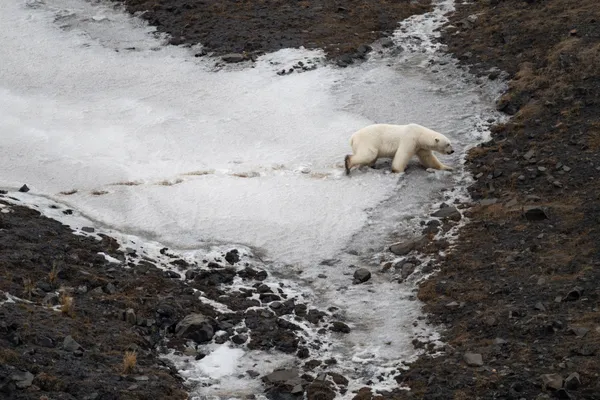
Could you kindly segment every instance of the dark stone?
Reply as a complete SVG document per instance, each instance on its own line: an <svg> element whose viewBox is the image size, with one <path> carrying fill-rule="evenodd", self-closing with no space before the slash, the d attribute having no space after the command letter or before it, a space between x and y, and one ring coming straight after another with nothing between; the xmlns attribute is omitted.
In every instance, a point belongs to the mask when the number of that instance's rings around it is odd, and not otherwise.
<svg viewBox="0 0 600 400"><path fill-rule="evenodd" d="M527 207L524 212L524 214L525 218L529 221L540 221L545 219L549 219L543 208L539 207Z"/></svg>
<svg viewBox="0 0 600 400"><path fill-rule="evenodd" d="M328 374L332 379L338 386L347 386L349 382L349 380L342 375L334 372L329 372Z"/></svg>
<svg viewBox="0 0 600 400"><path fill-rule="evenodd" d="M82 227L81 229L82 231L87 233L91 233L95 232L95 229L92 227Z"/></svg>
<svg viewBox="0 0 600 400"><path fill-rule="evenodd" d="M81 349L81 347L70 335L65 337L64 341L62 346L65 351L73 352Z"/></svg>
<svg viewBox="0 0 600 400"><path fill-rule="evenodd" d="M318 324L321 319L326 315L325 313L316 309L310 309L307 314L306 319L310 322L314 324Z"/></svg>
<svg viewBox="0 0 600 400"><path fill-rule="evenodd" d="M427 236L423 235L423 236L405 241L395 243L390 246L390 251L396 255L402 256L407 254L414 250L418 250L422 248L427 244L428 240Z"/></svg>
<svg viewBox="0 0 600 400"><path fill-rule="evenodd" d="M42 305L46 307L50 307L55 306L59 304L59 296L55 293L48 293L42 300Z"/></svg>
<svg viewBox="0 0 600 400"><path fill-rule="evenodd" d="M194 281L201 285L212 286L217 286L221 284L227 284L232 283L236 273L235 269L229 267L227 268L213 268L209 270L204 270L198 271L198 273L194 279Z"/></svg>
<svg viewBox="0 0 600 400"><path fill-rule="evenodd" d="M370 45L366 44L361 44L357 49L356 53L361 57L363 57L367 54L372 51L372 47Z"/></svg>
<svg viewBox="0 0 600 400"><path fill-rule="evenodd" d="M268 276L268 275L267 271L263 270L257 272L256 277L257 280L261 281L265 280Z"/></svg>
<svg viewBox="0 0 600 400"><path fill-rule="evenodd" d="M571 373L565 380L564 383L564 387L569 390L577 390L578 388L581 384L580 376L577 372L573 372L575 373Z"/></svg>
<svg viewBox="0 0 600 400"><path fill-rule="evenodd" d="M336 398L336 393L327 381L315 380L308 386L306 392L307 400L332 400Z"/></svg>
<svg viewBox="0 0 600 400"><path fill-rule="evenodd" d="M105 287L104 289L106 293L111 294L115 294L117 291L117 289L114 284L110 283L108 283Z"/></svg>
<svg viewBox="0 0 600 400"><path fill-rule="evenodd" d="M404 279L405 279L413 273L416 267L416 265L412 263L405 263L402 267L401 274L401 278Z"/></svg>
<svg viewBox="0 0 600 400"><path fill-rule="evenodd" d="M127 309L125 315L125 319L128 323L132 324L136 324L137 320L137 318L134 310L130 308L131 309Z"/></svg>
<svg viewBox="0 0 600 400"><path fill-rule="evenodd" d="M240 345L244 344L247 340L248 339L247 335L239 334L231 337L231 341L236 344Z"/></svg>
<svg viewBox="0 0 600 400"><path fill-rule="evenodd" d="M17 191L25 193L29 191L30 190L26 184L25 184Z"/></svg>
<svg viewBox="0 0 600 400"><path fill-rule="evenodd" d="M305 304L296 304L294 308L294 311L296 315L301 316L305 316L307 313L307 305Z"/></svg>
<svg viewBox="0 0 600 400"><path fill-rule="evenodd" d="M383 38L380 42L382 46L382 47L387 48L392 47L394 44L393 40L391 38L387 37L385 38Z"/></svg>
<svg viewBox="0 0 600 400"><path fill-rule="evenodd" d="M349 333L351 331L348 325L340 321L334 321L330 327L330 330L334 332Z"/></svg>
<svg viewBox="0 0 600 400"><path fill-rule="evenodd" d="M576 301L580 299L583 293L583 289L580 287L575 287L561 300L565 302L570 301Z"/></svg>
<svg viewBox="0 0 600 400"><path fill-rule="evenodd" d="M194 340L197 344L205 343L211 340L214 335L214 330L210 321L209 318L201 314L194 313L187 316L177 324L175 331L178 337Z"/></svg>
<svg viewBox="0 0 600 400"><path fill-rule="evenodd" d="M244 55L239 53L230 53L222 56L221 58L224 62L229 63L238 63L243 61L246 59Z"/></svg>
<svg viewBox="0 0 600 400"><path fill-rule="evenodd" d="M185 276L187 280L192 280L197 276L198 272L199 271L193 270L188 270L185 272Z"/></svg>
<svg viewBox="0 0 600 400"><path fill-rule="evenodd" d="M563 384L563 379L561 375L557 374L545 374L540 376L541 381L542 379L542 384L544 388L555 390L562 388Z"/></svg>
<svg viewBox="0 0 600 400"><path fill-rule="evenodd" d="M309 349L305 347L301 347L297 352L297 357L301 359L305 359L309 357L310 355Z"/></svg>
<svg viewBox="0 0 600 400"><path fill-rule="evenodd" d="M437 211L432 214L433 218L434 217L456 221L462 220L462 216L456 207L452 206L446 206L448 207L441 208Z"/></svg>
<svg viewBox="0 0 600 400"><path fill-rule="evenodd" d="M16 387L20 389L24 389L29 387L31 386L33 382L34 376L33 374L27 371L21 372L23 371L19 371L11 374L10 379L15 383Z"/></svg>
<svg viewBox="0 0 600 400"><path fill-rule="evenodd" d="M167 270L163 272L163 274L166 278L175 279L180 278L180 274L175 271L171 270Z"/></svg>
<svg viewBox="0 0 600 400"><path fill-rule="evenodd" d="M275 294L271 293L261 293L259 297L261 301L267 303L281 300L281 297Z"/></svg>
<svg viewBox="0 0 600 400"><path fill-rule="evenodd" d="M360 268L354 272L354 282L357 283L363 283L368 281L371 277L371 273L368 269L364 268Z"/></svg>
<svg viewBox="0 0 600 400"><path fill-rule="evenodd" d="M262 380L267 383L276 384L286 383L290 381L299 379L299 372L297 368L291 368L289 369L280 369L276 370L269 374L263 377Z"/></svg>
<svg viewBox="0 0 600 400"><path fill-rule="evenodd" d="M246 373L252 378L257 378L261 374L256 371L252 370L247 370Z"/></svg>
<svg viewBox="0 0 600 400"><path fill-rule="evenodd" d="M472 366L483 366L483 361L482 356L481 354L471 353L465 353L463 357L464 360L467 365Z"/></svg>
<svg viewBox="0 0 600 400"><path fill-rule="evenodd" d="M265 284L260 284L259 286L258 284L257 291L260 293L272 293L271 287Z"/></svg>
<svg viewBox="0 0 600 400"><path fill-rule="evenodd" d="M237 249L234 249L226 253L225 258L225 259L228 263L232 265L240 261L240 258L239 253Z"/></svg>

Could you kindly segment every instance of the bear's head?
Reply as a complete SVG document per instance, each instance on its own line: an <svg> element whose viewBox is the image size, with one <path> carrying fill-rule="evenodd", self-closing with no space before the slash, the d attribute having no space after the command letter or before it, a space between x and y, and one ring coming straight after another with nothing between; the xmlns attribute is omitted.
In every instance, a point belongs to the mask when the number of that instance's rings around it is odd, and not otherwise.
<svg viewBox="0 0 600 400"><path fill-rule="evenodd" d="M450 142L445 136L441 135L438 136L434 138L434 143L432 147L432 150L434 150L440 153L445 154L450 154L454 153L454 151Z"/></svg>

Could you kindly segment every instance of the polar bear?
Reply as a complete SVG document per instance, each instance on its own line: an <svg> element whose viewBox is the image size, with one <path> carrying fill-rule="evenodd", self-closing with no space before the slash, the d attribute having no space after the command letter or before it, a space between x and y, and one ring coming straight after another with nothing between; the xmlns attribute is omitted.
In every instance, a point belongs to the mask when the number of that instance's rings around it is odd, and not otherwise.
<svg viewBox="0 0 600 400"><path fill-rule="evenodd" d="M454 153L450 140L442 134L415 123L411 123L406 125L376 124L365 127L359 130L352 135L350 142L353 151L353 155L346 155L345 160L346 175L349 175L352 167L364 165L373 165L378 158L392 158L392 171L396 173L404 172L409 160L416 154L424 168L452 171L452 168L441 163L433 153L433 151L443 154L450 154Z"/></svg>

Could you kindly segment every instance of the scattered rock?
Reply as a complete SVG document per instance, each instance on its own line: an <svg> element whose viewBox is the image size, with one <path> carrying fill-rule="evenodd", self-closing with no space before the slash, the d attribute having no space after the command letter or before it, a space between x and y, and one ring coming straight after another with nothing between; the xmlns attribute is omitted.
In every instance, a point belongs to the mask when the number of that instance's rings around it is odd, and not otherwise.
<svg viewBox="0 0 600 400"><path fill-rule="evenodd" d="M366 44L363 44L358 47L356 52L357 58L365 58L368 53L372 51L372 47L370 45Z"/></svg>
<svg viewBox="0 0 600 400"><path fill-rule="evenodd" d="M483 361L482 356L481 354L473 353L465 353L463 358L466 364L470 366L483 366Z"/></svg>
<svg viewBox="0 0 600 400"><path fill-rule="evenodd" d="M499 199L495 198L486 198L488 199L483 199L479 201L479 204L482 206L489 206L497 203Z"/></svg>
<svg viewBox="0 0 600 400"><path fill-rule="evenodd" d="M125 313L125 321L133 325L136 324L137 320L136 315L134 310L130 308L131 309L127 309Z"/></svg>
<svg viewBox="0 0 600 400"><path fill-rule="evenodd" d="M178 337L194 340L197 344L205 343L211 340L214 335L214 331L209 319L209 318L201 314L195 313L188 315L176 325L175 331Z"/></svg>
<svg viewBox="0 0 600 400"><path fill-rule="evenodd" d="M564 383L564 387L569 390L577 390L578 388L581 384L580 376L577 372L573 372L575 373L571 373L565 380Z"/></svg>
<svg viewBox="0 0 600 400"><path fill-rule="evenodd" d="M566 302L571 301L576 301L580 299L583 292L583 289L580 287L574 287L563 299L562 297L562 301Z"/></svg>
<svg viewBox="0 0 600 400"><path fill-rule="evenodd" d="M222 56L221 58L224 62L229 63L238 63L243 61L247 58L243 55L245 54L235 53L230 53Z"/></svg>
<svg viewBox="0 0 600 400"><path fill-rule="evenodd" d="M110 283L108 283L105 287L104 289L107 294L115 294L117 291L117 289L114 284Z"/></svg>
<svg viewBox="0 0 600 400"><path fill-rule="evenodd" d="M225 259L229 264L233 265L241 260L240 259L239 253L237 249L234 249L226 253L225 258Z"/></svg>
<svg viewBox="0 0 600 400"><path fill-rule="evenodd" d="M579 327L573 326L569 328L569 332L576 336L581 338L585 336L590 330L590 329L583 327Z"/></svg>
<svg viewBox="0 0 600 400"><path fill-rule="evenodd" d="M358 284L359 283L363 283L368 281L371 277L371 273L368 269L364 268L360 268L355 271L354 276L354 283Z"/></svg>
<svg viewBox="0 0 600 400"><path fill-rule="evenodd" d="M346 386L349 384L349 380L342 375L334 372L329 372L328 375L332 378L333 382L337 384L339 386Z"/></svg>
<svg viewBox="0 0 600 400"><path fill-rule="evenodd" d="M289 369L278 369L263 377L262 380L266 383L278 386L284 385L292 387L296 385L301 383L299 375L299 370L296 368L291 368Z"/></svg>
<svg viewBox="0 0 600 400"><path fill-rule="evenodd" d="M58 294L54 293L49 293L45 295L45 296L42 300L42 305L46 307L51 307L55 306L59 304L59 298Z"/></svg>
<svg viewBox="0 0 600 400"><path fill-rule="evenodd" d="M381 39L380 43L382 47L387 48L392 47L394 44L393 40L391 38L387 37Z"/></svg>
<svg viewBox="0 0 600 400"><path fill-rule="evenodd" d="M33 374L27 371L21 372L23 371L21 371L13 373L10 377L10 379L15 382L16 387L20 389L24 389L29 387L31 386L33 382L34 376Z"/></svg>
<svg viewBox="0 0 600 400"><path fill-rule="evenodd" d="M539 207L526 207L524 211L524 215L527 220L530 221L538 221L546 219L548 219L548 217L546 213L543 208Z"/></svg>
<svg viewBox="0 0 600 400"><path fill-rule="evenodd" d="M303 359L305 359L309 357L310 356L310 352L307 348L303 347L298 350L296 354L298 358Z"/></svg>
<svg viewBox="0 0 600 400"><path fill-rule="evenodd" d="M349 333L351 331L348 325L340 321L334 321L330 327L330 330L334 332Z"/></svg>
<svg viewBox="0 0 600 400"><path fill-rule="evenodd" d="M30 190L26 184L25 184L17 191L25 193L29 191L30 191Z"/></svg>
<svg viewBox="0 0 600 400"><path fill-rule="evenodd" d="M231 341L236 344L241 345L245 343L247 341L248 337L248 336L243 334L239 334L231 337Z"/></svg>
<svg viewBox="0 0 600 400"><path fill-rule="evenodd" d="M405 255L409 253L414 250L418 250L422 248L426 245L428 241L428 237L424 234L423 236L405 241L392 244L389 249L393 253L400 256Z"/></svg>
<svg viewBox="0 0 600 400"><path fill-rule="evenodd" d="M74 352L78 350L81 350L81 347L70 335L65 337L64 341L62 346L65 351Z"/></svg>
<svg viewBox="0 0 600 400"><path fill-rule="evenodd" d="M557 374L545 374L540 376L541 381L542 379L542 384L544 388L555 390L561 389L563 385L563 379L561 375Z"/></svg>
<svg viewBox="0 0 600 400"><path fill-rule="evenodd" d="M307 388L306 392L307 400L332 400L336 398L336 393L330 385L328 381L320 380L317 379L310 384Z"/></svg>
<svg viewBox="0 0 600 400"><path fill-rule="evenodd" d="M446 219L454 221L458 221L462 219L462 215L461 214L456 207L452 206L448 206L450 207L445 207L440 209L434 213L433 212L432 216L437 218Z"/></svg>
<svg viewBox="0 0 600 400"><path fill-rule="evenodd" d="M260 373L256 371L252 370L247 370L246 373L252 378L256 378L261 375L260 374Z"/></svg>
<svg viewBox="0 0 600 400"><path fill-rule="evenodd" d="M406 263L402 266L401 273L401 278L404 279L408 278L414 271L416 267L416 265L412 263Z"/></svg>

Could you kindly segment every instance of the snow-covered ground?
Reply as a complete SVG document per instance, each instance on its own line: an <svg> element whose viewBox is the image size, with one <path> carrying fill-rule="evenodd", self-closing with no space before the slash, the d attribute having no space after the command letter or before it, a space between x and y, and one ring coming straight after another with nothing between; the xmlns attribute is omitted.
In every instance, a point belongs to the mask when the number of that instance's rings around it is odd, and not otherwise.
<svg viewBox="0 0 600 400"><path fill-rule="evenodd" d="M322 65L314 71L278 76L276 72L295 62L322 58L321 52L291 48L261 57L254 66L229 66L214 72L214 59L193 57L194 49L163 46L160 37L139 20L103 3L80 0L8 0L0 2L2 57L0 67L0 187L14 189L26 182L32 191L25 202L43 196L75 209L102 230L127 234L184 251L207 249L212 245L241 244L261 253L280 277L291 279L301 270L300 279L321 303L338 305L355 330L332 349L348 362L340 366L362 378L416 354L410 343L415 334L431 334L427 327L413 325L421 310L411 296L412 286L393 283L388 275L375 275L370 285L351 286L351 265L371 265L392 233L408 234L417 228L418 218L441 198L440 190L467 182L459 166L465 149L485 137L485 121L492 113L493 87L475 84L448 59L433 70L427 66L437 48L429 39L453 1L443 0L435 12L406 21L393 39L410 49L399 55L376 55L363 64L345 69ZM450 136L458 151L452 156L441 156L444 162L459 167L455 173L428 173L415 166L402 177L379 170L356 171L351 178L344 176L343 158L350 150L348 140L352 132L373 122L400 123L417 122ZM231 363L225 368L195 367L194 372L218 371L219 378L240 373ZM319 265L321 260L339 259L334 266Z"/></svg>

